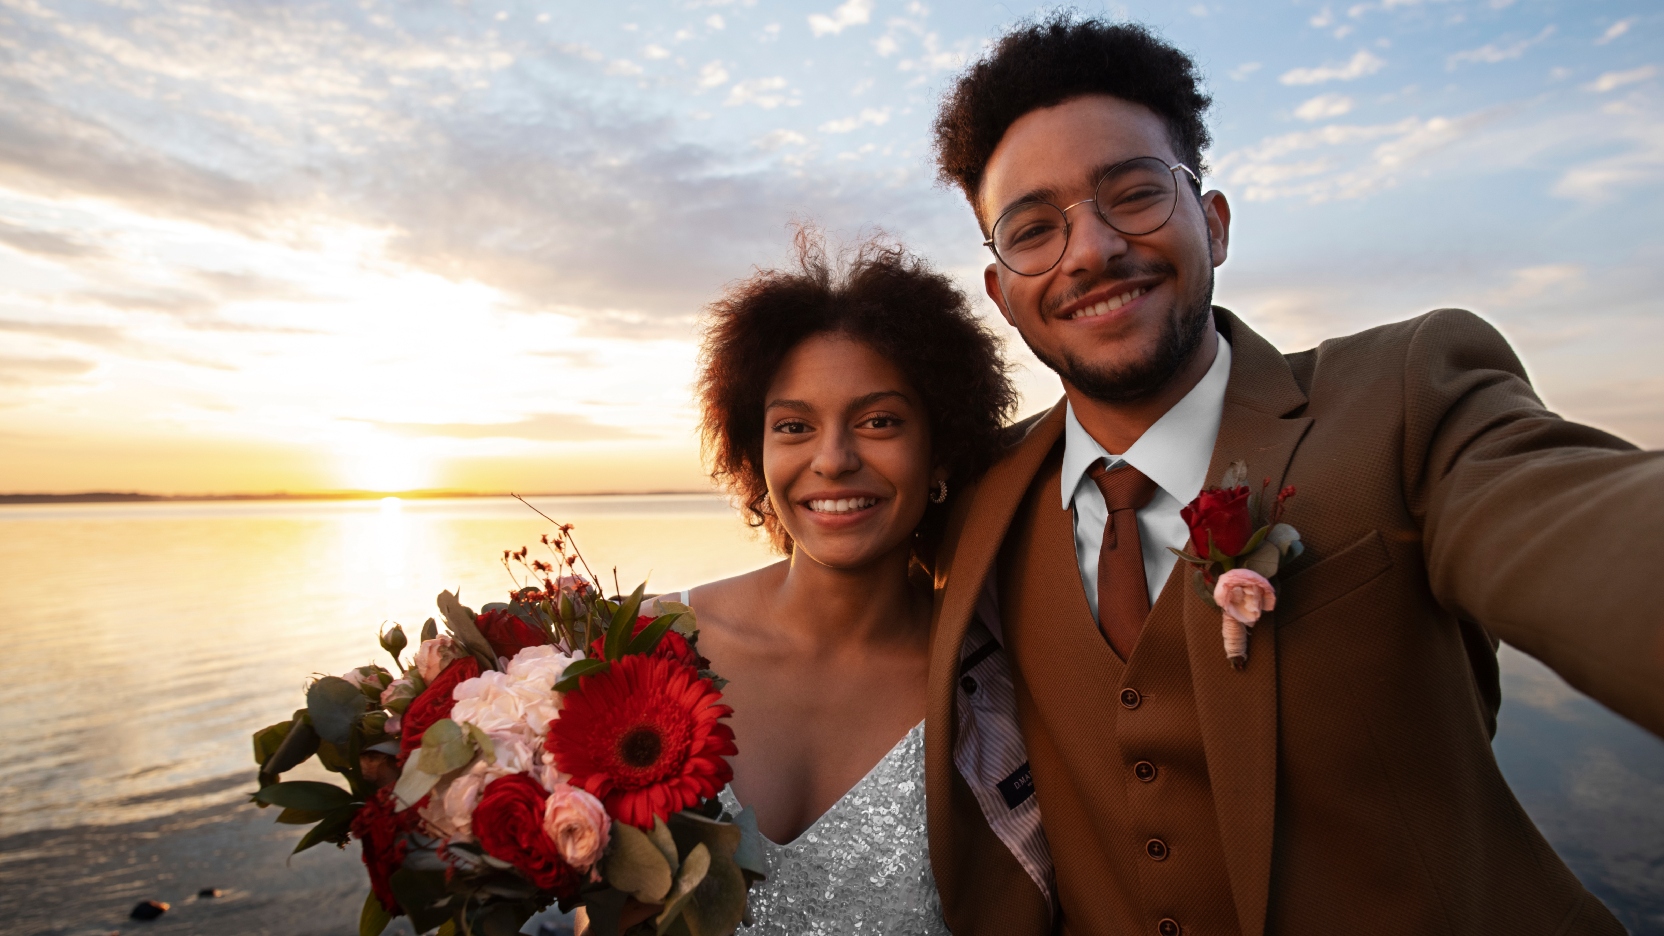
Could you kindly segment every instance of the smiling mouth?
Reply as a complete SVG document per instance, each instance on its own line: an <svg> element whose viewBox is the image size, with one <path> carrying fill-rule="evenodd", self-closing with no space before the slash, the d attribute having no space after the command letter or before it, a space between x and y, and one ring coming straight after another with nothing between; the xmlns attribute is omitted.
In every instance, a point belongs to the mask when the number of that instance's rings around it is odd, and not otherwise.
<svg viewBox="0 0 1664 936"><path fill-rule="evenodd" d="M860 497L856 498L828 499L815 499L805 502L808 509L816 513L831 514L848 514L869 508L878 504L878 499L873 497Z"/></svg>
<svg viewBox="0 0 1664 936"><path fill-rule="evenodd" d="M1080 309L1066 316L1066 320L1079 320L1102 316L1118 309L1149 291L1149 287L1140 286L1116 296L1111 297L1086 308Z"/></svg>

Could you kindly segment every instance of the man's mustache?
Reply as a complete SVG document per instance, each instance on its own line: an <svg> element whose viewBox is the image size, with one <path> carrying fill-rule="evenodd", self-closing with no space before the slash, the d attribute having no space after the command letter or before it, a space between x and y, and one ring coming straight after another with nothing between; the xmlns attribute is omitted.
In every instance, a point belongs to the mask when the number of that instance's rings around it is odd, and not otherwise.
<svg viewBox="0 0 1664 936"><path fill-rule="evenodd" d="M1042 305L1043 318L1052 318L1063 307L1083 297L1107 283L1122 280L1155 277L1170 277L1176 275L1176 267L1164 260L1128 260L1111 262L1092 279L1074 287L1057 299Z"/></svg>

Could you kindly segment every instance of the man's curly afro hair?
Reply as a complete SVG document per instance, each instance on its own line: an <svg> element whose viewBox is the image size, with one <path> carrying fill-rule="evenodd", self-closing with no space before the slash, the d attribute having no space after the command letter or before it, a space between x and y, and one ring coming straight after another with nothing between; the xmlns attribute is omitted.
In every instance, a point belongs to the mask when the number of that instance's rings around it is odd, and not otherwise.
<svg viewBox="0 0 1664 936"><path fill-rule="evenodd" d="M970 67L946 96L934 124L935 147L940 178L961 188L982 221L978 197L987 163L1009 127L1027 113L1084 95L1106 94L1145 106L1165 120L1173 146L1182 161L1202 175L1201 153L1211 140L1203 117L1212 99L1203 91L1194 61L1140 25L1079 18L1065 11L1042 20L1022 24L1001 38L990 53Z"/></svg>

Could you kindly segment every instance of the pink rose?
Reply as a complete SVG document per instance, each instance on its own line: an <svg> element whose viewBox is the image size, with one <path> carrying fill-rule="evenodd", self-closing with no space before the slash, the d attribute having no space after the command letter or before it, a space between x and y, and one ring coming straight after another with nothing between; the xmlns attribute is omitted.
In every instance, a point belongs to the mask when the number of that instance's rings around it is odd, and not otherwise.
<svg viewBox="0 0 1664 936"><path fill-rule="evenodd" d="M561 782L550 792L545 806L543 827L546 834L555 842L562 857L568 864L581 871L589 869L599 860L609 843L611 822L602 803L589 793Z"/></svg>
<svg viewBox="0 0 1664 936"><path fill-rule="evenodd" d="M424 682L431 683L454 661L469 655L465 647L449 636L443 635L422 642L414 657L413 665Z"/></svg>
<svg viewBox="0 0 1664 936"><path fill-rule="evenodd" d="M1259 573L1246 569L1232 569L1222 574L1214 588L1213 599L1222 611L1222 630L1225 653L1234 668L1241 669L1246 665L1248 632L1259 619L1263 611L1273 610L1276 602L1275 592L1269 581Z"/></svg>

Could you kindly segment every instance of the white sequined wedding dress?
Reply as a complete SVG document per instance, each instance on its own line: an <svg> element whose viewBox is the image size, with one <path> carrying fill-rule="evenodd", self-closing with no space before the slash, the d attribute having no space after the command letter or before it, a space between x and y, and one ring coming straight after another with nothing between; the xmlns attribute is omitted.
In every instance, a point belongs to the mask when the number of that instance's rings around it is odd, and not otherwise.
<svg viewBox="0 0 1664 936"><path fill-rule="evenodd" d="M878 936L948 936L928 854L924 781L924 727L922 723L911 730L872 770L795 840L783 846L763 839L768 877L750 889L749 904L754 926L739 929L740 936L843 936L857 933ZM737 814L742 807L729 786L719 793L725 810Z"/></svg>

